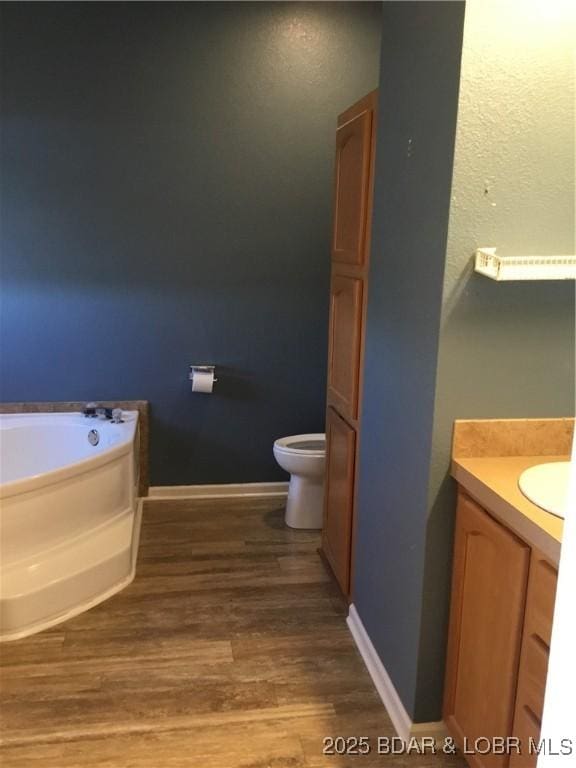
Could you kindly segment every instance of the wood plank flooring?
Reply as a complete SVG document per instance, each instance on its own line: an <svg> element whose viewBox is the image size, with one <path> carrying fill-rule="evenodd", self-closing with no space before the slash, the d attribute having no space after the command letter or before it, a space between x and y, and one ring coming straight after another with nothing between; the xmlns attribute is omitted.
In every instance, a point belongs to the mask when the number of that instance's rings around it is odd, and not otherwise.
<svg viewBox="0 0 576 768"><path fill-rule="evenodd" d="M136 580L126 590L101 605L64 624L33 637L1 645L1 768L256 768L324 768L330 766L403 766L459 768L463 763L455 756L326 756L322 754L324 736L368 736L375 747L377 736L393 736L393 729L346 628L344 608L317 554L318 533L285 529L281 505L275 500L225 500L219 501L153 501L146 502Z"/></svg>

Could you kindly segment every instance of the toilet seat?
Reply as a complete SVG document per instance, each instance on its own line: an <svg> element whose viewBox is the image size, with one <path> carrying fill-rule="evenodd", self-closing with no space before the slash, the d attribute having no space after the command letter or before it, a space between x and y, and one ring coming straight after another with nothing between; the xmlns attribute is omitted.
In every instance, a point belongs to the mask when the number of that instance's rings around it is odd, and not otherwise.
<svg viewBox="0 0 576 768"><path fill-rule="evenodd" d="M325 433L311 433L307 434L295 435L282 438L275 441L274 446L275 450L281 453L314 457L324 457L326 452L325 445Z"/></svg>

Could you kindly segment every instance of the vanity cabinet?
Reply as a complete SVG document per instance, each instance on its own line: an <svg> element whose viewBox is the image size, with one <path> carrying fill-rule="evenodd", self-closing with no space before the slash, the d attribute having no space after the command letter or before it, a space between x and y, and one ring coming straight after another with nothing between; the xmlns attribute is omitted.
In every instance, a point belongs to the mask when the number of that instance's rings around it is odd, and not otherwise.
<svg viewBox="0 0 576 768"><path fill-rule="evenodd" d="M374 90L339 116L336 134L334 209L331 258L330 305L327 373L326 482L322 550L344 595L348 597L350 593L354 528L354 506L360 421L362 365L367 301L377 96Z"/></svg>
<svg viewBox="0 0 576 768"><path fill-rule="evenodd" d="M465 754L467 761L474 768L527 768L537 763L528 753L528 738L539 739L556 583L556 570L544 557L495 519L464 492L459 490L457 507L451 606L444 702L444 722L458 744L470 747L479 739L514 736L524 739L522 754Z"/></svg>
<svg viewBox="0 0 576 768"><path fill-rule="evenodd" d="M517 671L520 654L526 590L530 557L530 548L491 517L466 494L460 494L457 509L447 675L445 693L445 723L460 745L466 737L470 743L481 737L511 733L514 713ZM481 763L475 761L470 764L499 767L506 765L506 756L486 755Z"/></svg>

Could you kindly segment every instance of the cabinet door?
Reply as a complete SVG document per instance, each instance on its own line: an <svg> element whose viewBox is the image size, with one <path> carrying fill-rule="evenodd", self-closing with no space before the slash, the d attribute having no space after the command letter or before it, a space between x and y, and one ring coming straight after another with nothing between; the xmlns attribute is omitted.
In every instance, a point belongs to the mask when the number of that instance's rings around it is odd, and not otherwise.
<svg viewBox="0 0 576 768"><path fill-rule="evenodd" d="M354 493L354 473L356 438L355 430L348 425L333 409L329 408L327 412L327 454L325 508L322 549L328 559L337 580L344 594L348 594L350 573L353 497Z"/></svg>
<svg viewBox="0 0 576 768"><path fill-rule="evenodd" d="M360 265L364 262L368 204L369 200L369 185L372 131L372 110L366 109L338 128L336 136L336 169L333 238L332 257L334 261L347 264Z"/></svg>
<svg viewBox="0 0 576 768"><path fill-rule="evenodd" d="M512 735L512 729L530 552L529 547L491 517L483 509L464 494L460 492L457 510L451 609L444 709L444 716L447 727L460 745L467 739L469 745L477 739ZM495 754L467 755L469 765L477 767L501 768L509 763L509 756Z"/></svg>
<svg viewBox="0 0 576 768"><path fill-rule="evenodd" d="M342 414L350 419L355 419L357 415L360 354L362 327L362 280L353 277L333 276L331 282L330 305L330 324L328 373L328 392L329 404L335 405Z"/></svg>

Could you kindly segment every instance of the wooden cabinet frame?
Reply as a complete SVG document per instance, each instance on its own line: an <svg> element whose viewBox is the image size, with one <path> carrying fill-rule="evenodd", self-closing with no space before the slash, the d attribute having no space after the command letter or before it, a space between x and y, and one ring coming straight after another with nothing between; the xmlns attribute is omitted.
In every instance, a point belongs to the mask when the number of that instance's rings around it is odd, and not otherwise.
<svg viewBox="0 0 576 768"><path fill-rule="evenodd" d="M328 506L334 498L326 492L322 550L330 564L345 598L351 595L354 570L353 566L356 516L355 511L360 436L361 398L363 379L364 344L368 291L369 259L371 240L372 206L376 131L377 91L373 91L339 116L337 125L331 283L327 400L327 424L332 417L331 410L345 421L354 435L354 460L349 479L351 486L346 492L352 500L350 510L349 541L347 545L347 563L336 562L329 544L331 515ZM342 302L350 328L339 325L338 300ZM330 440L328 436L327 445L327 467L330 467Z"/></svg>

